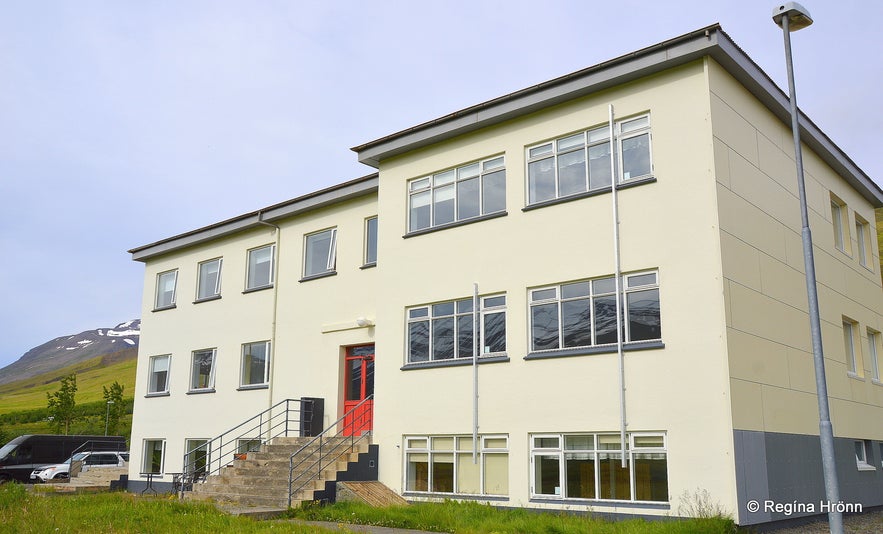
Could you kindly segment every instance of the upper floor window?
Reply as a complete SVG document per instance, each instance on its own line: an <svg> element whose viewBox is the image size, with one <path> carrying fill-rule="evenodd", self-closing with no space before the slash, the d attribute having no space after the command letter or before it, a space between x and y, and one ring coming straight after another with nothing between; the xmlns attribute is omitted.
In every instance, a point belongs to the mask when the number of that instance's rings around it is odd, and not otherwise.
<svg viewBox="0 0 883 534"><path fill-rule="evenodd" d="M263 341L261 342L242 344L242 351L241 386L247 386L262 385L268 383L270 357L270 341Z"/></svg>
<svg viewBox="0 0 883 534"><path fill-rule="evenodd" d="M218 258L199 263L198 268L197 297L196 301L210 299L220 295L221 273L222 258Z"/></svg>
<svg viewBox="0 0 883 534"><path fill-rule="evenodd" d="M598 279L581 281L530 290L531 351L573 348L616 343L616 288L614 276ZM661 339L658 274L653 272L623 275L623 315L625 319L623 326L623 341L631 342Z"/></svg>
<svg viewBox="0 0 883 534"><path fill-rule="evenodd" d="M365 236L364 265L367 266L375 265L377 261L377 246L378 224L378 219L376 216L365 219Z"/></svg>
<svg viewBox="0 0 883 534"><path fill-rule="evenodd" d="M500 157L484 160L409 181L409 232L445 225L499 212L505 211L505 185L506 180L504 158Z"/></svg>
<svg viewBox="0 0 883 534"><path fill-rule="evenodd" d="M848 253L847 245L848 241L847 227L847 208L844 202L831 193L830 200L835 247L840 251Z"/></svg>
<svg viewBox="0 0 883 534"><path fill-rule="evenodd" d="M205 349L192 352L192 367L190 391L201 390L210 390L214 388L215 370L215 363L216 349Z"/></svg>
<svg viewBox="0 0 883 534"><path fill-rule="evenodd" d="M880 341L880 333L869 329L867 331L868 353L868 357L870 365L871 377L875 380L880 380L880 363L878 357L878 345Z"/></svg>
<svg viewBox="0 0 883 534"><path fill-rule="evenodd" d="M871 254L872 246L870 224L862 218L856 212L855 219L856 237L858 258L861 265L872 269Z"/></svg>
<svg viewBox="0 0 883 534"><path fill-rule="evenodd" d="M169 371L170 355L163 355L161 356L152 356L149 360L148 394L168 393L169 389Z"/></svg>
<svg viewBox="0 0 883 534"><path fill-rule="evenodd" d="M844 316L842 322L844 346L848 374L856 375L859 374L858 363L856 351L856 345L857 324Z"/></svg>
<svg viewBox="0 0 883 534"><path fill-rule="evenodd" d="M474 327L473 298L454 301L448 301L426 306L412 308L408 310L408 344L407 363L413 363L473 357ZM478 337L479 356L506 352L506 295L495 295L480 298L480 317Z"/></svg>
<svg viewBox="0 0 883 534"><path fill-rule="evenodd" d="M261 247L249 250L248 255L246 290L257 289L272 286L274 279L274 263L275 245L268 245Z"/></svg>
<svg viewBox="0 0 883 534"><path fill-rule="evenodd" d="M528 148L528 205L611 187L611 148L609 127L606 125ZM614 123L616 137L618 178L620 183L641 178L651 177L652 172L650 122L649 114Z"/></svg>
<svg viewBox="0 0 883 534"><path fill-rule="evenodd" d="M176 299L176 285L178 270L172 270L157 274L155 304L154 309L161 309L174 307Z"/></svg>
<svg viewBox="0 0 883 534"><path fill-rule="evenodd" d="M304 277L308 277L333 272L336 266L336 237L337 229L333 228L304 236L305 238Z"/></svg>

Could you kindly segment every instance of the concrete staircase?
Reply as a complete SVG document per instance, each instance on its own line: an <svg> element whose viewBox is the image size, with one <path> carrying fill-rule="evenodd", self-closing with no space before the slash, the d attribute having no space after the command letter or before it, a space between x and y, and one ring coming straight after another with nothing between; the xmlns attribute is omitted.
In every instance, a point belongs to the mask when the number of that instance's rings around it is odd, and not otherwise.
<svg viewBox="0 0 883 534"><path fill-rule="evenodd" d="M184 499L211 501L223 507L259 507L283 510L288 508L289 460L291 455L310 442L313 438L280 437L273 440L270 444L262 446L260 451L248 453L245 459L234 460L215 475L209 476L204 483L195 483L192 491L184 493ZM366 439L356 444L355 449L342 445L351 439L346 437L332 437L323 439L323 451L338 445L340 450L337 457L325 458L330 464L317 478L313 472L301 480L311 479L309 484L292 497L292 507L298 507L301 502L313 500L314 492L324 490L327 481L336 481L339 472L346 471L349 463L358 461L359 455L367 453L370 441ZM319 458L318 442L303 451L295 460L306 459L302 467L297 468L294 475L298 476Z"/></svg>

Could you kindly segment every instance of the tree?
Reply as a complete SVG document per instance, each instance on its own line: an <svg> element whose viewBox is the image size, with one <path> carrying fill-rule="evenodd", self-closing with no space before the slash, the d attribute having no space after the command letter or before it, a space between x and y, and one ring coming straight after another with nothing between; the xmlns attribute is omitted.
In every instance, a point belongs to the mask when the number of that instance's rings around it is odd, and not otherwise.
<svg viewBox="0 0 883 534"><path fill-rule="evenodd" d="M107 434L114 435L117 433L121 417L125 412L125 408L123 400L123 393L124 387L115 380L109 389L103 385L104 397L106 405L106 420Z"/></svg>
<svg viewBox="0 0 883 534"><path fill-rule="evenodd" d="M51 394L47 392L48 408L53 425L56 431L60 433L63 427L64 434L68 434L71 423L76 419L75 406L76 406L75 395L77 390L76 377L75 373L61 379L61 384L59 390Z"/></svg>

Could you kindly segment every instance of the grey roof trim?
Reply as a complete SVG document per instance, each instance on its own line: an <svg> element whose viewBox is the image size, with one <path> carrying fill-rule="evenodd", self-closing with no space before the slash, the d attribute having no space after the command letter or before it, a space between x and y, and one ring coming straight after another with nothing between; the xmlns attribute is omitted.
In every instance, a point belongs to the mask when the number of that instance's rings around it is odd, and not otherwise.
<svg viewBox="0 0 883 534"><path fill-rule="evenodd" d="M708 56L719 63L782 121L790 126L790 108L787 95L732 40L717 23L704 28L605 62L462 110L352 148L358 155L359 161L377 168L382 160L564 102L622 84ZM883 191L801 111L800 115L801 139L869 201L876 207L883 207Z"/></svg>
<svg viewBox="0 0 883 534"><path fill-rule="evenodd" d="M221 237L241 232L303 213L347 200L376 193L379 181L377 172L366 176L327 188L198 229L129 250L134 261L146 261L160 255L179 250Z"/></svg>

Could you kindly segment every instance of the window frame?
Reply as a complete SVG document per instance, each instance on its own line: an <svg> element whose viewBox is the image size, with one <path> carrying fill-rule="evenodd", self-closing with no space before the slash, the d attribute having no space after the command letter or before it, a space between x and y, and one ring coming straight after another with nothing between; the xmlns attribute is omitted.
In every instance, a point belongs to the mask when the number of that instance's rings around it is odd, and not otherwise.
<svg viewBox="0 0 883 534"><path fill-rule="evenodd" d="M471 308L467 311L458 311L459 304L467 302L472 303L473 298L460 298L405 308L405 365L416 365L446 362L464 361L473 357L472 351L467 355L460 355L460 319L465 317L474 318L474 312ZM479 296L479 358L499 357L507 355L507 309L505 293L493 293ZM440 320L453 318L453 352L451 358L434 358L435 349L434 334L434 321ZM411 360L412 349L411 324L428 322L427 345L427 360ZM487 317L503 314L503 350L490 351L487 345L485 336L487 332L486 321ZM435 315L434 310L438 307L451 304L454 311L450 314L446 313ZM495 305L486 305L487 301L503 298L503 304ZM426 310L426 315L417 314L422 310ZM471 326L474 337L474 319Z"/></svg>
<svg viewBox="0 0 883 534"><path fill-rule="evenodd" d="M243 343L241 346L240 357L240 389L263 388L269 384L270 363L272 355L271 350L272 345L270 340ZM261 382L244 383L246 348L250 346L264 344L265 358L263 369L263 376L264 380Z"/></svg>
<svg viewBox="0 0 883 534"><path fill-rule="evenodd" d="M304 234L302 276L302 280L304 280L336 274L337 227L331 227L318 231ZM310 272L309 260L312 255L312 246L316 246L314 239L329 233L330 233L330 242L328 246L328 250L324 252L325 262L325 269L315 272Z"/></svg>
<svg viewBox="0 0 883 534"><path fill-rule="evenodd" d="M145 475L150 474L164 476L164 468L166 449L166 438L144 438L142 441L142 456L141 469L140 474ZM153 464L152 459L152 455L148 456L147 451L148 443L160 443L160 449L159 471L152 471ZM151 464L149 470L147 464L148 458L150 458ZM151 450L155 452L155 448Z"/></svg>
<svg viewBox="0 0 883 534"><path fill-rule="evenodd" d="M455 226L506 212L506 167L505 154L499 154L485 158L479 159L408 180L406 184L407 206L406 235L426 232L441 228ZM462 195L459 186L473 179L477 180L478 189L477 196L477 215L461 216L460 212ZM502 206L486 208L486 201L489 197L486 181L487 177L502 172ZM452 218L448 221L436 222L437 193L443 192L447 195L449 189L452 193ZM428 205L428 222L425 226L415 227L415 198L428 195L428 204L420 204L417 208ZM469 174L469 167L477 166L478 174Z"/></svg>
<svg viewBox="0 0 883 534"><path fill-rule="evenodd" d="M197 274L196 295L195 302L201 302L216 299L221 297L221 282L223 257L218 257L212 259L199 262L197 266ZM203 268L213 263L217 263L217 272L213 290L211 293L204 295L201 294L203 283Z"/></svg>
<svg viewBox="0 0 883 534"><path fill-rule="evenodd" d="M162 310L171 309L176 307L177 287L178 269L176 268L161 272L156 274L156 285L155 292L154 311L158 311ZM172 288L171 292L166 291L161 291L163 286L163 278L168 275L172 275ZM171 293L171 295L168 302L163 301L163 303L160 302L161 295L166 295L164 294Z"/></svg>
<svg viewBox="0 0 883 534"><path fill-rule="evenodd" d="M871 376L872 380L879 383L881 378L880 373L880 362L879 358L880 352L880 347L881 333L869 328L867 330L867 336L868 358L870 365Z"/></svg>
<svg viewBox="0 0 883 534"><path fill-rule="evenodd" d="M835 249L847 255L851 255L848 219L848 208L845 202L832 193L830 195L830 203Z"/></svg>
<svg viewBox="0 0 883 534"><path fill-rule="evenodd" d="M191 462L189 457L192 452L201 451L205 453L203 460L204 464L201 469L191 471L188 473L205 475L208 471L211 464L211 449L210 447L211 439L205 438L185 438L184 443L184 465L181 470L185 470ZM190 444L194 442L202 442L202 444L194 447Z"/></svg>
<svg viewBox="0 0 883 534"><path fill-rule="evenodd" d="M861 266L873 271L872 251L871 232L870 223L857 213L855 213L856 243L857 241L857 255Z"/></svg>
<svg viewBox="0 0 883 534"><path fill-rule="evenodd" d="M591 167L591 148L607 145L608 149L606 154L607 168L605 172L609 175L611 148L609 122L595 125L586 129L565 134L556 138L525 146L525 161L526 185L525 198L527 207L545 204L605 191L610 189L614 181L619 185L654 179L651 113L648 111L614 121L614 136L616 151L616 177L606 176L601 185L593 186ZM649 161L649 172L640 175L625 177L623 142L640 137L647 135L647 153ZM582 151L583 183L584 189L567 193L561 193L561 158L578 152ZM551 168L554 193L550 198L533 199L534 182L531 165L551 158ZM644 120L646 124L624 132L623 125ZM567 144L578 136L583 136L580 144Z"/></svg>
<svg viewBox="0 0 883 534"><path fill-rule="evenodd" d="M858 330L858 323L844 316L842 319L843 338L847 371L847 375L854 377L861 377L860 362L857 351L856 335Z"/></svg>
<svg viewBox="0 0 883 534"><path fill-rule="evenodd" d="M157 355L149 357L148 364L147 396L155 396L168 395L170 390L170 374L171 354L166 354L162 355ZM165 380L165 388L163 389L151 390L155 385L154 375L157 373L156 368L156 361L160 359L166 359Z"/></svg>
<svg viewBox="0 0 883 534"><path fill-rule="evenodd" d="M378 249L377 245L378 239L378 215L365 218L364 227L363 260L363 268L376 266L377 262Z"/></svg>
<svg viewBox="0 0 883 534"><path fill-rule="evenodd" d="M275 282L275 268L276 259L275 257L276 247L275 243L272 243L252 248L247 250L247 255L245 279L245 288L244 292L258 291L263 289L272 288ZM258 263L252 261L252 255L264 250L269 248L269 264L268 281L265 283L250 285L252 277L252 269L256 268Z"/></svg>
<svg viewBox="0 0 883 534"><path fill-rule="evenodd" d="M205 349L198 349L191 352L191 366L190 381L188 393L203 393L215 391L215 381L217 362L217 348L207 348ZM196 361L197 355L211 354L207 384L204 386L199 386L198 377L203 376L202 373L196 374Z"/></svg>
<svg viewBox="0 0 883 534"><path fill-rule="evenodd" d="M872 446L870 440L855 439L853 441L856 466L859 471L867 471L876 470L876 467L871 463L872 459Z"/></svg>
<svg viewBox="0 0 883 534"><path fill-rule="evenodd" d="M601 448L601 437L612 438L619 444L621 434L609 432L587 432L531 433L529 441L529 499L548 500L622 503L627 502L652 505L667 504L671 503L669 458L670 454L667 433L663 431L640 431L627 433L626 451L622 450L621 445L616 449ZM635 457L642 454L663 454L666 464L666 500L640 500L636 498L637 475L634 466ZM629 499L601 498L602 490L601 470L599 466L600 456L618 455L621 460L623 454L628 455L629 485ZM569 456L580 455L585 456L594 463L593 475L594 497L586 497L572 496L568 494L568 481L567 461ZM555 458L558 463L558 493L538 493L537 468L537 458ZM586 437L591 436L591 448L567 448L567 438L572 436ZM652 446L648 447L636 446L636 438L643 437L662 438L662 446ZM558 447L536 447L537 439L558 439Z"/></svg>
<svg viewBox="0 0 883 534"><path fill-rule="evenodd" d="M459 491L461 478L459 458L472 456L472 444L468 449L460 447L460 440L472 440L472 435L457 434L435 435L428 434L420 435L403 435L403 453L402 486L404 494L434 496L438 495L468 497L480 497L486 499L508 499L510 492L509 484L510 460L510 439L508 434L478 434L478 477L479 493ZM487 461L489 457L506 457L506 493L488 493ZM433 489L434 479L433 458L440 455L453 456L452 492ZM425 455L427 467L426 490L409 488L409 461L411 455ZM435 448L435 443L443 440L451 440L453 445L451 449ZM488 441L506 439L506 447L493 447L488 445ZM416 447L411 444L425 441L426 447Z"/></svg>
<svg viewBox="0 0 883 534"><path fill-rule="evenodd" d="M579 350L597 347L614 346L616 342L598 343L598 323L596 319L596 300L613 298L615 307L616 292L615 285L615 276L607 276L576 280L557 284L528 288L527 295L528 303L528 340L529 354L541 354L545 352ZM662 315L659 269L650 269L621 275L621 285L620 283L622 324L622 341L624 345L662 341L661 329ZM632 339L631 315L628 295L650 290L655 290L659 304L658 312L660 337L651 339ZM588 299L590 319L588 325L591 342L587 345L565 346L565 335L563 307L567 302L575 302ZM534 327L535 316L533 311L535 307L557 304L557 347L539 349L535 348ZM569 297L563 296L563 288L586 283L589 288L589 294ZM652 275L656 278L654 283L630 285L632 279ZM602 291L596 290L596 283L611 280L615 286L610 290ZM553 297L535 299L535 293L554 291ZM613 320L617 319L613 310Z"/></svg>

